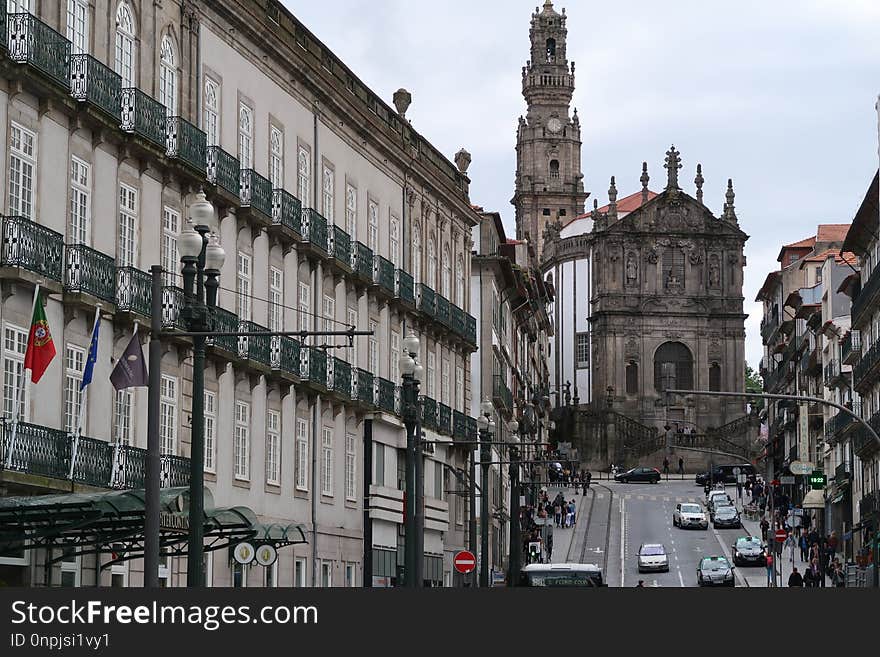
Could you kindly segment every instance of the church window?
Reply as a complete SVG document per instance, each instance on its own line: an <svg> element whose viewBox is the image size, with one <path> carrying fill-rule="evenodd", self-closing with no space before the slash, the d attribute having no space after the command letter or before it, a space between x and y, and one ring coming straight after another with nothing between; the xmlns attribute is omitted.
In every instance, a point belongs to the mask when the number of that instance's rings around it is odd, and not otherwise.
<svg viewBox="0 0 880 657"><path fill-rule="evenodd" d="M654 377L656 390L662 392L668 388L681 389L693 389L693 359L690 351L687 346L679 342L666 342L657 349L654 358Z"/></svg>
<svg viewBox="0 0 880 657"><path fill-rule="evenodd" d="M709 391L721 391L721 370L720 365L716 362L712 362L709 368Z"/></svg>
<svg viewBox="0 0 880 657"><path fill-rule="evenodd" d="M543 211L543 216L550 216L550 209L548 208L544 208Z"/></svg>
<svg viewBox="0 0 880 657"><path fill-rule="evenodd" d="M638 393L638 364L633 361L629 361L626 366L625 372L626 394L633 395Z"/></svg>
<svg viewBox="0 0 880 657"><path fill-rule="evenodd" d="M550 178L555 179L559 179L559 164L558 160L550 160L549 168L549 172Z"/></svg>
<svg viewBox="0 0 880 657"><path fill-rule="evenodd" d="M665 289L679 289L684 287L685 266L684 257L684 253L681 249L673 248L668 248L663 252L662 272Z"/></svg>
<svg viewBox="0 0 880 657"><path fill-rule="evenodd" d="M578 369L589 368L589 335L585 332L576 333L576 356L577 364L576 366Z"/></svg>
<svg viewBox="0 0 880 657"><path fill-rule="evenodd" d="M566 216L566 210L564 209L560 209L558 213L559 216L561 217Z"/></svg>
<svg viewBox="0 0 880 657"><path fill-rule="evenodd" d="M547 62L551 63L555 62L556 50L556 44L555 39L549 38L546 42L546 46Z"/></svg>

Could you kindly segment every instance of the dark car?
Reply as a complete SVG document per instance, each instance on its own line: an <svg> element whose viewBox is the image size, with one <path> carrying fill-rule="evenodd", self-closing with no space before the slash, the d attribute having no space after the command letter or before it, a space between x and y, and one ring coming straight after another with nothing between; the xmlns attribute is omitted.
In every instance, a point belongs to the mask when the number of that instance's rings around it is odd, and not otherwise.
<svg viewBox="0 0 880 657"><path fill-rule="evenodd" d="M759 537L750 536L738 538L733 546L733 559L735 565L765 565L766 560L763 544Z"/></svg>
<svg viewBox="0 0 880 657"><path fill-rule="evenodd" d="M655 468L641 467L637 467L618 474L614 476L615 481L624 483L635 482L642 482L657 483L661 478L661 474L659 470Z"/></svg>
<svg viewBox="0 0 880 657"><path fill-rule="evenodd" d="M735 586L733 567L724 556L709 556L703 558L699 563L697 567L697 582L699 586Z"/></svg>
<svg viewBox="0 0 880 657"><path fill-rule="evenodd" d="M734 468L739 468L741 474L748 476L756 474L754 466L750 464L746 463L744 464L732 464L715 466L711 472L711 479L712 483L736 483L738 476L733 472ZM695 477L695 484L705 486L710 477L710 472L698 473Z"/></svg>
<svg viewBox="0 0 880 657"><path fill-rule="evenodd" d="M716 506L714 510L712 519L714 528L737 528L741 527L740 515L735 507L731 505Z"/></svg>

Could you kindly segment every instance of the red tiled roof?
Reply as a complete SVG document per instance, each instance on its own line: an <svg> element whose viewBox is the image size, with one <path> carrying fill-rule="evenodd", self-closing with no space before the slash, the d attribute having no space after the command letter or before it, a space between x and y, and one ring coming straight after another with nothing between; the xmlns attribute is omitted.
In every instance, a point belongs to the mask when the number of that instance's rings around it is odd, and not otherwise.
<svg viewBox="0 0 880 657"><path fill-rule="evenodd" d="M618 213L629 213L639 208L642 204L642 192L640 191L618 200L617 205L617 209ZM564 228L577 220L590 217L592 213L588 212L572 219L563 224ZM609 211L610 204L598 208L598 212L602 213ZM648 193L648 201L658 196L659 194L649 190Z"/></svg>
<svg viewBox="0 0 880 657"><path fill-rule="evenodd" d="M816 237L814 236L799 241L797 242L785 245L782 247L783 249L790 248L814 248L816 241Z"/></svg>
<svg viewBox="0 0 880 657"><path fill-rule="evenodd" d="M817 229L816 242L843 242L851 224L820 224Z"/></svg>
<svg viewBox="0 0 880 657"><path fill-rule="evenodd" d="M829 257L834 257L837 264L855 261L855 255L849 252L844 252L842 257L839 250L840 249L828 249L823 252L805 257L801 261L801 269L804 263L811 262L824 262Z"/></svg>

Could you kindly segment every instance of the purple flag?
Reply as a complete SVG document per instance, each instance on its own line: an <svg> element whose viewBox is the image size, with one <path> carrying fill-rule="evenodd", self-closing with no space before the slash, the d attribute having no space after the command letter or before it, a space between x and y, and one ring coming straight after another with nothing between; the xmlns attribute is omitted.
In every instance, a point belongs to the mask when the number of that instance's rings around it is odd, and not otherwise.
<svg viewBox="0 0 880 657"><path fill-rule="evenodd" d="M148 387L148 374L142 348L136 332L135 332L125 350L110 375L110 379L116 391L132 387Z"/></svg>

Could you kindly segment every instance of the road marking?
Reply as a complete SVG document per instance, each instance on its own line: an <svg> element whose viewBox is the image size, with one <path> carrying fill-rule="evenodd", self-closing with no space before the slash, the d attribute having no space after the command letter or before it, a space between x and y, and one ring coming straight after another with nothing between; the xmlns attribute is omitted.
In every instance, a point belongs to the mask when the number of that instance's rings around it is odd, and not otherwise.
<svg viewBox="0 0 880 657"><path fill-rule="evenodd" d="M650 496L650 500L653 501L657 501L657 497L655 496Z"/></svg>
<svg viewBox="0 0 880 657"><path fill-rule="evenodd" d="M656 579L654 579L652 585L652 587L657 587L659 586Z"/></svg>
<svg viewBox="0 0 880 657"><path fill-rule="evenodd" d="M625 499L621 499L620 504L621 528L620 551L620 563L621 573L620 586L624 587L625 563Z"/></svg>
<svg viewBox="0 0 880 657"><path fill-rule="evenodd" d="M645 498L646 497L642 495L638 495L636 499L639 500L644 500Z"/></svg>
<svg viewBox="0 0 880 657"><path fill-rule="evenodd" d="M598 495L597 493L597 498L600 499L604 499L604 493L599 493Z"/></svg>
<svg viewBox="0 0 880 657"><path fill-rule="evenodd" d="M680 569L678 569L678 576L680 581L681 587L685 587L682 574Z"/></svg>
<svg viewBox="0 0 880 657"><path fill-rule="evenodd" d="M675 500L678 504L679 503L683 502L683 498L681 497L676 497Z"/></svg>

